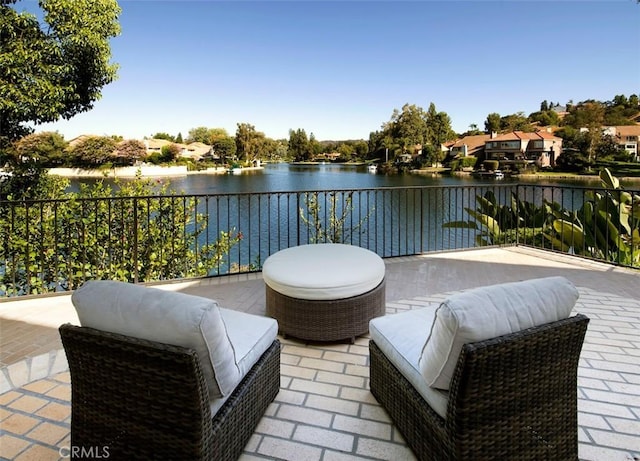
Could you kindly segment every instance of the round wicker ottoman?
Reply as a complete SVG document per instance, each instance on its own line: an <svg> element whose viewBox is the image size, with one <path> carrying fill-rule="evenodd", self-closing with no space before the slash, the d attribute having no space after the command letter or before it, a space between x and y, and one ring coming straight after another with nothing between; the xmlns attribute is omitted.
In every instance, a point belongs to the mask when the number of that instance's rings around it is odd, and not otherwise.
<svg viewBox="0 0 640 461"><path fill-rule="evenodd" d="M348 339L354 343L355 337L368 332L369 320L385 314L385 266L381 258L371 251L355 246L340 244L314 244L294 247L279 251L266 259L262 269L266 288L266 313L277 320L281 334L312 341L335 341Z"/></svg>

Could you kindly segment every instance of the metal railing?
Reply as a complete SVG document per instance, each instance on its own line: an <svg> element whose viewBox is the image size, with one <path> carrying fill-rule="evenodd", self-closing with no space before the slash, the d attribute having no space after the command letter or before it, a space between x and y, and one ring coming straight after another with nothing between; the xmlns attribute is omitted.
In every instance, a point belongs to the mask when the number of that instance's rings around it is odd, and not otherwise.
<svg viewBox="0 0 640 461"><path fill-rule="evenodd" d="M0 298L72 290L88 279L114 279L134 282L178 279L258 271L268 256L284 248L303 244L328 242L352 244L369 249L384 257L403 256L438 251L467 249L483 245L523 245L564 252L628 267L640 268L639 192L632 192L622 197L622 192L593 188L507 184L483 184L471 186L439 186L231 194L91 198L0 202Z"/></svg>

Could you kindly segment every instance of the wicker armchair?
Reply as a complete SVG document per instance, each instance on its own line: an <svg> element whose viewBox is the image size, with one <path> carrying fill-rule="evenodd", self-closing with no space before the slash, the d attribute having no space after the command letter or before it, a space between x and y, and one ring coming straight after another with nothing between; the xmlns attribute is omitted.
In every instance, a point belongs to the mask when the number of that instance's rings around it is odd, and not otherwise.
<svg viewBox="0 0 640 461"><path fill-rule="evenodd" d="M238 458L264 412L279 390L280 345L277 339L262 355L215 414L211 414L209 396L197 353L192 349L169 345L89 328L65 324L59 329L69 364L72 391L71 446L108 452L110 459L146 459L233 460Z"/></svg>
<svg viewBox="0 0 640 461"><path fill-rule="evenodd" d="M381 350L374 341L370 341L370 391L387 411L417 457L422 460L577 460L577 365L589 319L582 315L572 317L484 341L465 344L457 363L448 396L445 419L435 412L407 379Z"/></svg>

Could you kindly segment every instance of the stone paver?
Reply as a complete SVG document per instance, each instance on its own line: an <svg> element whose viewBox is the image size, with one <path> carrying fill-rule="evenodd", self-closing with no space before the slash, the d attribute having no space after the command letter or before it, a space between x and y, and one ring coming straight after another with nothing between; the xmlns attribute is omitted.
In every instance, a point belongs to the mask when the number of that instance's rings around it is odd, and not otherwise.
<svg viewBox="0 0 640 461"><path fill-rule="evenodd" d="M264 459L315 460L415 460L402 437L368 390L368 336L357 338L356 344L307 344L291 339L282 339L281 391L270 406L240 458L246 461ZM636 296L612 294L600 288L579 286L580 296L575 311L586 313L591 319L579 368L579 455L583 461L632 461L640 457L640 335L636 334L640 326L640 274L636 274ZM22 381L14 376L19 366L10 371L5 367L0 375L6 377L9 386L0 395L0 459L59 459L69 445L70 397L70 378L63 365L59 354L49 350L46 361L47 377L39 377L30 368L42 369L46 360L30 357L23 361ZM448 290L435 293L407 291L408 296L391 300L386 305L389 314L440 302L450 293L464 288L453 286ZM390 273L394 279L404 263L413 272L417 257L403 262L394 261L388 267L395 266ZM261 289L261 280L255 279L240 283ZM220 286L232 291L233 283ZM15 387L14 380L22 383ZM254 304L250 309L259 310Z"/></svg>

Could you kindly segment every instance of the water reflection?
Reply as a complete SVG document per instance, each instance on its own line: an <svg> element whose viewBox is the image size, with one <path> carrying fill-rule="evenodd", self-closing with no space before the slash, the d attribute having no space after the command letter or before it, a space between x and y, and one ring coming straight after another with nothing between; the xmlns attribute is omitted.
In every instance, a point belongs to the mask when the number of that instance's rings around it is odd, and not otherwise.
<svg viewBox="0 0 640 461"><path fill-rule="evenodd" d="M326 240L321 234L328 231L339 233L330 239L367 248L385 257L474 247L481 229L443 228L445 222L470 220L468 209L478 209L478 199L491 190L499 205L512 205L512 194L517 188L518 198L541 206L544 200L560 203L566 209L575 210L581 207L587 187L600 187L599 181L552 180L534 181L479 179L471 177L431 176L412 174L386 176L368 173L365 166L317 165L296 165L278 164L240 174L194 174L166 179L175 193L197 195L197 212L204 215L207 225L197 244L201 246L214 242L222 232L239 231L245 237L229 254L229 264L244 271L259 270L265 259L278 250L292 246ZM221 274L230 268L225 264L218 268ZM313 199L317 204L316 215L311 208ZM73 185L78 188L79 179Z"/></svg>
<svg viewBox="0 0 640 461"><path fill-rule="evenodd" d="M433 185L441 186L448 185L507 184L517 182L522 183L560 185L600 185L598 180L587 182L583 180L559 179L530 180L514 179L495 180L491 179L478 179L471 176L426 175L422 174L383 175L368 173L366 166L356 166L329 164L307 165L292 165L284 164L267 164L264 169L245 171L238 175L201 173L167 178L157 178L164 182L168 182L172 191L176 193L195 194L209 194L255 192L272 192L369 188L390 187L403 187ZM78 178L71 181L70 191L78 191L80 182L90 184L98 180L91 178ZM109 184L113 184L113 179L104 179Z"/></svg>

